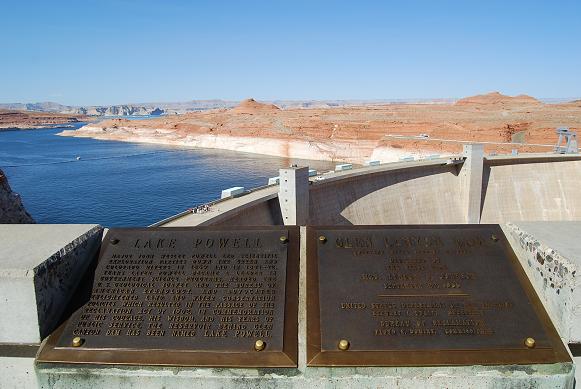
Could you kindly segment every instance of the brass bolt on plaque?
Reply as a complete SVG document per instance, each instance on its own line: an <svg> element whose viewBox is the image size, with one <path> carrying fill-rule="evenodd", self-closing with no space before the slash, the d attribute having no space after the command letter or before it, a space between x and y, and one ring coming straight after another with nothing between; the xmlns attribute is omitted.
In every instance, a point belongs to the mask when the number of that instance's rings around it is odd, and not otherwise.
<svg viewBox="0 0 581 389"><path fill-rule="evenodd" d="M529 337L525 340L524 344L525 342L526 347L531 348L531 349L535 347L535 339L530 337Z"/></svg>
<svg viewBox="0 0 581 389"><path fill-rule="evenodd" d="M323 244L326 243L327 239L325 236L319 236L319 242Z"/></svg>
<svg viewBox="0 0 581 389"><path fill-rule="evenodd" d="M262 340L258 340L255 342L254 349L257 351L261 351L265 349L266 345L266 343Z"/></svg>
<svg viewBox="0 0 581 389"><path fill-rule="evenodd" d="M286 244L288 242L288 238L286 236L282 236L279 238L281 243L284 244Z"/></svg>
<svg viewBox="0 0 581 389"><path fill-rule="evenodd" d="M491 235L491 240L495 242L496 242L500 239L494 234Z"/></svg>
<svg viewBox="0 0 581 389"><path fill-rule="evenodd" d="M110 241L111 244L116 245L118 242L119 244L119 239L113 238L111 238Z"/></svg>
<svg viewBox="0 0 581 389"><path fill-rule="evenodd" d="M345 339L341 339L338 343L338 348L343 351L344 351L348 350L350 345L349 341Z"/></svg>
<svg viewBox="0 0 581 389"><path fill-rule="evenodd" d="M75 347L80 347L83 343L84 342L82 338L78 337L74 337L72 341L72 346Z"/></svg>

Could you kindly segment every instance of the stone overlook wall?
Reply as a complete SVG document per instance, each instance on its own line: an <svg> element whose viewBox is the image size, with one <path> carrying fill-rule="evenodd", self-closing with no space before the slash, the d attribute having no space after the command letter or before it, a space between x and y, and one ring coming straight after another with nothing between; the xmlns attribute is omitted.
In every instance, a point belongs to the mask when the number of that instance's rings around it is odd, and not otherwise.
<svg viewBox="0 0 581 389"><path fill-rule="evenodd" d="M8 183L7 179L2 170L0 170L0 224L15 224L34 223L33 219L25 209L21 201L20 196L12 191Z"/></svg>

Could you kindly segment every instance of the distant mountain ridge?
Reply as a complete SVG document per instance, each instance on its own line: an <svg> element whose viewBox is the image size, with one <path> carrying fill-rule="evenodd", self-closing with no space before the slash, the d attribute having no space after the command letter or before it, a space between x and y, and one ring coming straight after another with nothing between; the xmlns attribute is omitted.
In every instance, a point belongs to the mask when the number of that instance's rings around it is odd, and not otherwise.
<svg viewBox="0 0 581 389"><path fill-rule="evenodd" d="M24 103L14 103L0 104L0 109L17 110L96 116L121 116L166 115L179 114L217 109L227 109L234 108L246 100L241 101L214 99L194 100L182 102L168 102L136 103L96 106L73 106L50 102ZM451 98L425 99L382 99L364 100L360 99L342 100L261 100L260 103L271 104L283 109L291 109L302 108L307 109L316 108L320 109L338 107L383 105L396 104L451 104L456 103L460 105L483 104L493 105L498 104L539 104L543 102L548 103L563 103L570 102L576 99L544 99L538 100L526 95L520 95L513 97L503 95L497 92L468 97L463 99Z"/></svg>
<svg viewBox="0 0 581 389"><path fill-rule="evenodd" d="M174 114L181 114L189 112L203 111L213 109L227 109L237 107L241 101L213 99L215 100L195 100L183 102L122 104L105 106L76 106L64 105L53 102L21 103L10 103L0 104L0 109L71 114L97 116L128 116ZM456 99L391 99L389 100L283 100L261 101L263 103L272 104L282 109L293 108L325 108L351 106L396 104L409 103L452 104Z"/></svg>
<svg viewBox="0 0 581 389"><path fill-rule="evenodd" d="M218 100L198 100L194 101L173 103L154 103L132 104L125 104L105 106L72 106L51 102L27 103L16 103L0 104L0 109L18 110L44 112L74 114L97 116L127 116L150 115L173 114L221 108L230 108L235 106L238 102L233 102Z"/></svg>

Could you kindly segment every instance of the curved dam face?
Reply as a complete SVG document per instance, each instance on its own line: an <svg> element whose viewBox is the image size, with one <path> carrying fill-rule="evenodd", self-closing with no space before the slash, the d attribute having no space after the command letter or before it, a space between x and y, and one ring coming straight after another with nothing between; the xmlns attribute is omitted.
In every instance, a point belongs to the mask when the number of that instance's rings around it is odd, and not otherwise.
<svg viewBox="0 0 581 389"><path fill-rule="evenodd" d="M469 212L470 192L479 188L470 188L466 171L470 167L464 163L459 165L418 166L370 174L362 174L314 187L310 190L310 223L315 225L350 224L449 224L470 222ZM474 196L479 204L478 215L480 223L503 223L509 221L537 220L541 221L562 220L581 220L581 160L558 160L508 158L483 161L482 174L475 179L481 182L480 195Z"/></svg>
<svg viewBox="0 0 581 389"><path fill-rule="evenodd" d="M512 221L544 221L581 220L581 156L549 154L494 157L484 158L482 154L475 153L459 158L387 164L326 175L309 182L306 175L302 184L297 180L290 183L283 180L279 186L269 186L241 197L223 201L212 206L210 212L204 215L184 215L159 225L172 226L214 225L237 226L290 224L288 212L301 213L300 207L304 207L302 221L295 224L328 225L432 224L481 223L502 223Z"/></svg>
<svg viewBox="0 0 581 389"><path fill-rule="evenodd" d="M309 223L316 225L396 224L465 223L461 203L461 194L458 189L459 173L457 166L440 165L411 167L375 173L357 175L314 186L310 189L309 214Z"/></svg>
<svg viewBox="0 0 581 389"><path fill-rule="evenodd" d="M570 161L497 164L493 161L486 163L483 176L483 196L481 218L481 223L500 223L508 221L528 221L535 220L542 221L581 220L581 160L570 160Z"/></svg>

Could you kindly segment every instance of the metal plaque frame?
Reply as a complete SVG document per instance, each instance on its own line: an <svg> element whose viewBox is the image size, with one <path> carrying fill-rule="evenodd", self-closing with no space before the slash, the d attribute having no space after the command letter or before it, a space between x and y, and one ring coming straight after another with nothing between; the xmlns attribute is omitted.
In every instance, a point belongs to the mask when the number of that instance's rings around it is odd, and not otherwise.
<svg viewBox="0 0 581 389"><path fill-rule="evenodd" d="M538 364L567 362L571 360L557 332L499 225L398 225L396 226L319 226L307 227L307 265L307 366L420 366L475 365ZM343 262L337 261L337 267L325 266L325 274L320 273L320 254L319 250L322 245L336 245L327 235L358 233L364 231L387 234L391 231L401 234L403 230L418 235L432 231L462 235L466 233L481 233L492 238L501 248L502 255L510 264L513 274L512 280L518 284L528 299L522 303L529 305L543 331L543 342L535 347L526 347L527 335L519 332L519 322L514 322L514 330L498 336L509 337L510 347L506 347L506 338L502 339L504 346L500 347L495 346L493 337L491 343L480 348L463 347L462 339L458 337L450 342L458 341L455 347L434 347L428 337L422 342L409 347L385 347L387 342L378 342L377 347L349 348L350 343L340 338L335 339L337 346L332 350L328 347L323 346L325 334L331 333L338 328L353 337L349 341L356 345L359 340L369 340L360 337L364 317L355 315L347 316L338 312L332 320L322 321L322 309L324 303L327 310L334 306L336 293L330 293L321 298L320 290L321 280L332 273L336 274L327 285L341 285L342 272L348 277L352 276L345 267ZM330 250L326 252L334 260L338 259L339 252ZM357 296L366 293L363 287L350 295ZM486 287L498 287L492 284Z"/></svg>
<svg viewBox="0 0 581 389"><path fill-rule="evenodd" d="M231 350L227 347L199 349L160 347L153 348L145 342L136 341L128 347L90 347L88 342L85 347L76 347L70 344L64 345L61 337L69 324L83 308L77 311L43 342L36 359L37 363L87 364L108 365L147 365L170 366L223 367L296 367L298 359L298 286L300 237L299 228L292 226L270 226L266 227L242 227L238 228L218 227L199 227L185 228L179 227L110 229L104 238L99 257L96 275L105 255L111 255L109 249L111 245L117 244L117 239L129 236L135 231L156 233L157 232L195 235L196 232L211 233L273 233L277 234L277 244L286 245L286 280L284 286L283 304L284 318L282 318L283 328L273 329L278 343L282 343L282 347L276 350L269 350L268 346L263 349L251 349L241 351L239 346Z"/></svg>

